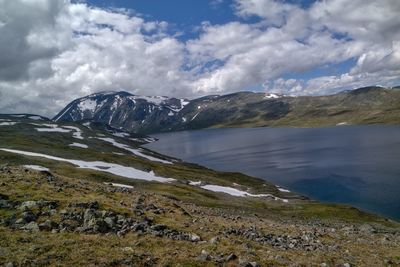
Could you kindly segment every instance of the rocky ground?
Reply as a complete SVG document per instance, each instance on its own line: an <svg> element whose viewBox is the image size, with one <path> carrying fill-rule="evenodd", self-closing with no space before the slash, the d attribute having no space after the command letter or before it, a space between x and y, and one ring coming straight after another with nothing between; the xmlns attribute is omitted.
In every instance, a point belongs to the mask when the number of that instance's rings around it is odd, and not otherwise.
<svg viewBox="0 0 400 267"><path fill-rule="evenodd" d="M169 194L152 193L141 189L120 187L73 177L58 175L45 171L36 171L17 166L2 166L0 170L0 263L7 266L211 266L400 266L400 228L395 222L379 223L372 221L350 222L342 218L330 219L312 219L269 216L269 212L253 214L236 209L208 207L181 200Z"/></svg>

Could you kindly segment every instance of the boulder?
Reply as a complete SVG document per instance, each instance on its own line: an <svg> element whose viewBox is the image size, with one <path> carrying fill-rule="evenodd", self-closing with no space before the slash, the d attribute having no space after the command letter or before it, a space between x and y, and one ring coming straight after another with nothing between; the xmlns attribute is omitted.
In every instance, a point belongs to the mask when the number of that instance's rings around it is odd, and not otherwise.
<svg viewBox="0 0 400 267"><path fill-rule="evenodd" d="M38 207L38 203L35 201L26 201L22 203L19 208L23 211L33 209Z"/></svg>
<svg viewBox="0 0 400 267"><path fill-rule="evenodd" d="M38 225L37 223L32 221L32 222L29 223L22 227L23 230L25 230L33 232L39 232L39 230L40 230Z"/></svg>

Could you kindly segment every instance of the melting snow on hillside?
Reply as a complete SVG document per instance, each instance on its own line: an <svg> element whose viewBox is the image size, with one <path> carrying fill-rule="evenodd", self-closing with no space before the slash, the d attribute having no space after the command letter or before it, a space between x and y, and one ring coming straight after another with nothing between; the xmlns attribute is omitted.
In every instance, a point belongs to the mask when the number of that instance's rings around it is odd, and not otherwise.
<svg viewBox="0 0 400 267"><path fill-rule="evenodd" d="M10 149L4 149L0 148L0 150L8 152L27 156L36 157L41 157L56 161L67 162L77 166L83 169L89 169L98 171L103 172L111 173L111 174L128 178L135 179L150 181L155 181L165 183L172 182L176 179L160 177L156 175L153 171L147 172L130 167L123 166L118 164L98 161L94 161L90 162L80 160L66 159L58 157L37 153L18 150Z"/></svg>
<svg viewBox="0 0 400 267"><path fill-rule="evenodd" d="M77 127L71 126L62 126L62 128L70 129L76 132L73 133L73 136L74 138L83 140L84 139L82 135L82 131Z"/></svg>
<svg viewBox="0 0 400 267"><path fill-rule="evenodd" d="M145 158L151 161L162 162L160 163L168 164L172 164L172 162L165 160L164 160L147 155L141 152L140 149L136 149L132 148L127 145L116 142L113 138L105 138L95 137L98 139L110 143L116 147L129 151L137 156Z"/></svg>
<svg viewBox="0 0 400 267"><path fill-rule="evenodd" d="M133 186L122 184L116 183L112 183L104 182L104 184L111 185L115 187L126 188L131 189L135 188Z"/></svg>
<svg viewBox="0 0 400 267"><path fill-rule="evenodd" d="M71 131L69 129L65 129L60 127L56 124L33 124L32 122L32 125L40 126L43 127L43 126L47 128L36 128L37 131L42 132L54 132L67 133Z"/></svg>
<svg viewBox="0 0 400 267"><path fill-rule="evenodd" d="M268 94L269 93L265 94L264 98L267 99L274 99L282 97L276 94L270 93Z"/></svg>
<svg viewBox="0 0 400 267"><path fill-rule="evenodd" d="M18 123L16 122L9 121L7 122L0 122L0 126L12 126Z"/></svg>
<svg viewBox="0 0 400 267"><path fill-rule="evenodd" d="M76 147L83 148L87 149L89 147L87 145L79 143L73 143L68 146L72 147Z"/></svg>
<svg viewBox="0 0 400 267"><path fill-rule="evenodd" d="M56 124L40 124L32 123L32 125L44 127L47 127L45 128L36 128L37 131L42 132L51 132L68 133L72 131L74 131L72 135L72 137L78 139L83 140L82 132L78 127L70 126L62 126L60 127Z"/></svg>
<svg viewBox="0 0 400 267"><path fill-rule="evenodd" d="M23 167L30 169L36 170L39 171L51 171L48 168L37 165L23 165Z"/></svg>
<svg viewBox="0 0 400 267"><path fill-rule="evenodd" d="M289 201L286 199L280 198L270 194L252 194L245 191L242 191L232 187L221 186L217 185L205 185L201 186L201 181L195 182L192 181L188 184L195 186L200 186L200 188L211 191L215 192L224 193L234 196L241 197L260 197L271 198L277 201L281 201L286 203Z"/></svg>

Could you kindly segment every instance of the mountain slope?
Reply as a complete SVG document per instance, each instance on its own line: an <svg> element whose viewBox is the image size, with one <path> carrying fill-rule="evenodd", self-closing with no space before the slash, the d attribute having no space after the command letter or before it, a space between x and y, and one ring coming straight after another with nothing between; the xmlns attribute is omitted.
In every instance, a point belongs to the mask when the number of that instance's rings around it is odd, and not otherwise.
<svg viewBox="0 0 400 267"><path fill-rule="evenodd" d="M54 118L57 121L79 121L83 119L89 119L109 124L114 127L136 132L148 133L216 127L245 127L268 126L297 126L301 127L318 126L325 126L341 124L400 124L400 90L377 87L366 87L333 95L323 96L307 96L293 97L271 94L243 92L220 96L216 95L208 96L189 101L180 99L161 97L144 97L134 96L126 92L97 94L75 100L71 103Z"/></svg>
<svg viewBox="0 0 400 267"><path fill-rule="evenodd" d="M379 266L386 262L399 264L398 247L400 241L399 224L347 206L322 204L281 189L263 180L238 173L218 172L161 155L139 146L147 139L114 129L99 123L52 122L29 115L25 116L0 115L0 265L11 266L290 266L327 265L338 266L346 264L365 266Z"/></svg>
<svg viewBox="0 0 400 267"><path fill-rule="evenodd" d="M126 92L105 92L91 95L75 100L68 105L53 119L56 121L75 121L90 120L105 123L115 127L124 129L128 131L143 132L147 132L155 130L166 125L171 124L177 114L188 102L187 100L157 96L152 97L136 96Z"/></svg>

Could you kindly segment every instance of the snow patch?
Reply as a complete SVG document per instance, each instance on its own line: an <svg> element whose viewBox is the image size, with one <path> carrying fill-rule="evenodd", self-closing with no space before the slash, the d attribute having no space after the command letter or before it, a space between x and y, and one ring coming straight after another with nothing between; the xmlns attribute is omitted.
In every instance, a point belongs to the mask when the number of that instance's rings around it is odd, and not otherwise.
<svg viewBox="0 0 400 267"><path fill-rule="evenodd" d="M41 120L43 119L39 116L29 116L28 118L32 120Z"/></svg>
<svg viewBox="0 0 400 267"><path fill-rule="evenodd" d="M39 171L51 171L48 168L37 165L23 165L23 167L30 169L36 170Z"/></svg>
<svg viewBox="0 0 400 267"><path fill-rule="evenodd" d="M123 138L128 137L131 135L129 133L119 132L117 133L113 133L114 136Z"/></svg>
<svg viewBox="0 0 400 267"><path fill-rule="evenodd" d="M202 186L199 186L202 188L210 191L217 192L225 193L233 196L244 197L262 197L271 198L277 201L279 200L286 203L289 202L287 201L289 200L276 197L270 194L251 194L245 191L242 191L235 188L223 186L215 185L206 185Z"/></svg>
<svg viewBox="0 0 400 267"><path fill-rule="evenodd" d="M63 158L53 156L37 153L18 150L0 148L0 150L8 152L27 156L36 157L41 157L56 161L67 162L77 166L83 169L89 169L97 171L111 173L111 174L128 178L135 179L150 181L155 181L165 183L173 182L176 179L161 177L156 175L153 171L147 172L130 167L123 166L118 164L98 161L87 162L82 160L65 159Z"/></svg>
<svg viewBox="0 0 400 267"><path fill-rule="evenodd" d="M151 161L160 162L166 164L172 164L172 162L164 160L147 155L141 152L140 149L136 149L132 148L127 145L116 142L113 138L101 138L97 137L97 139L110 143L116 147L129 151L135 155L139 156L140 157L145 158Z"/></svg>
<svg viewBox="0 0 400 267"><path fill-rule="evenodd" d="M282 188L278 186L279 187L277 187L279 191L284 192L291 192L289 190Z"/></svg>
<svg viewBox="0 0 400 267"><path fill-rule="evenodd" d="M87 110L91 112L92 113L94 113L96 109L97 105L97 101L90 99L84 99L78 104L78 108L82 111L87 111Z"/></svg>
<svg viewBox="0 0 400 267"><path fill-rule="evenodd" d="M191 120L192 121L202 112L200 111L194 115Z"/></svg>
<svg viewBox="0 0 400 267"><path fill-rule="evenodd" d="M282 97L276 94L270 93L268 94L269 93L265 94L264 98L267 99L274 99Z"/></svg>
<svg viewBox="0 0 400 267"><path fill-rule="evenodd" d="M339 122L341 123L337 123L336 126L343 126L348 125L348 122Z"/></svg>
<svg viewBox="0 0 400 267"><path fill-rule="evenodd" d="M189 185L195 186L199 186L203 183L200 181L191 181L190 180Z"/></svg>
<svg viewBox="0 0 400 267"><path fill-rule="evenodd" d="M123 184L115 183L110 183L104 182L104 184L111 185L115 187L126 188L131 189L135 188L132 186Z"/></svg>
<svg viewBox="0 0 400 267"><path fill-rule="evenodd" d="M159 104L165 103L163 102L167 100L170 98L163 96L130 96L129 99L133 100L140 99L144 100L150 103L152 103L156 105L161 105Z"/></svg>
<svg viewBox="0 0 400 267"><path fill-rule="evenodd" d="M72 126L62 126L62 128L70 129L71 130L76 131L73 134L73 138L79 139L82 140L84 139L82 135L82 132L80 128Z"/></svg>
<svg viewBox="0 0 400 267"><path fill-rule="evenodd" d="M72 130L69 130L57 127L53 127L55 128L37 128L35 129L39 132L54 132L67 133L71 131Z"/></svg>
<svg viewBox="0 0 400 267"><path fill-rule="evenodd" d="M87 149L89 147L87 145L79 143L73 143L68 146L72 147L76 147L83 148Z"/></svg>
<svg viewBox="0 0 400 267"><path fill-rule="evenodd" d="M1 121L0 126L11 126L17 124L17 122L14 122L11 121L7 122L2 122Z"/></svg>

